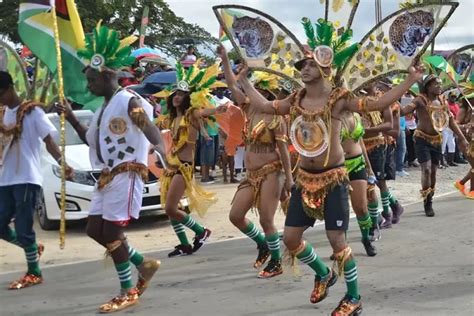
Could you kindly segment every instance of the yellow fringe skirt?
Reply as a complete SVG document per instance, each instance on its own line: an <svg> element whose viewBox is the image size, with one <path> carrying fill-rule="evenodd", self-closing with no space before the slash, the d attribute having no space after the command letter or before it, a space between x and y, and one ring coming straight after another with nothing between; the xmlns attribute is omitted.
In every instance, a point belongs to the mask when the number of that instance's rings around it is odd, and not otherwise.
<svg viewBox="0 0 474 316"><path fill-rule="evenodd" d="M170 165L170 169L165 169L160 178L161 203L164 207L166 203L166 199L173 176L181 174L185 182L185 196L189 201L189 206L192 211L196 211L200 217L205 215L210 207L217 202L217 200L214 193L205 190L193 179L194 165L187 163L179 163L179 165Z"/></svg>

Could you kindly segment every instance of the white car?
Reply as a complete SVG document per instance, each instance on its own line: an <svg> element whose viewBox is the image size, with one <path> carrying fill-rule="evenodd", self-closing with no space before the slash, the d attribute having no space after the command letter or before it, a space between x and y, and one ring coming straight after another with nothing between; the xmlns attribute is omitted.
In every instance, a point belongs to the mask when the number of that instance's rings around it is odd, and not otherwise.
<svg viewBox="0 0 474 316"><path fill-rule="evenodd" d="M74 170L74 175L72 180L66 182L66 201L65 205L66 215L66 220L79 220L87 217L94 188L101 171L92 169L89 159L89 151L88 146L84 144L72 127L66 122L66 161ZM41 227L45 230L50 230L57 229L61 215L60 208L60 188L61 184L60 175L60 168L56 162L43 146L41 161L43 180L43 189L38 202L37 209L38 220ZM149 172L149 178L144 187L142 206L141 213L148 212L163 214L164 210L160 202L160 189L159 182L156 176ZM85 110L75 111L76 117L85 125L89 125L93 115L92 111ZM47 114L47 115L59 132L60 126L59 117L57 114ZM187 212L187 200L183 199L181 203ZM59 145L59 133L55 140Z"/></svg>

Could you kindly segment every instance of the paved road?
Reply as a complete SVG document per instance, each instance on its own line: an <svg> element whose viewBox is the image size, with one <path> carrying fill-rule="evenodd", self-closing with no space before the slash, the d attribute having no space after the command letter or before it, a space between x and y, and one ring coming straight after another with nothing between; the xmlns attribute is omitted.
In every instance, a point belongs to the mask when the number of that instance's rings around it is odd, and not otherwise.
<svg viewBox="0 0 474 316"><path fill-rule="evenodd" d="M359 277L365 315L474 315L474 259L473 244L474 203L454 194L435 201L436 218L426 218L419 203L408 207L399 226L384 232L382 240L376 243L380 254L372 259L364 256L357 226L353 220L348 236L359 265ZM269 315L328 315L343 295L345 288L341 280L332 288L328 298L316 305L309 304L309 295L312 288L312 275L306 267L301 266L302 279L298 280L289 271L282 276L269 280L258 280L251 265L255 255L254 245L249 240L232 240L207 245L194 256L163 260L162 269L138 305L120 314L149 315L244 315L252 316ZM73 315L96 315L97 307L113 295L118 283L112 264L104 267L104 262L95 261L48 268L44 269L45 281L43 285L23 290L21 292L0 290L0 315L32 315L36 316ZM316 245L318 254L325 258L331 254L321 227L319 226L307 232L307 238ZM0 286L5 287L17 274L0 274ZM167 254L161 252L149 254L161 259Z"/></svg>

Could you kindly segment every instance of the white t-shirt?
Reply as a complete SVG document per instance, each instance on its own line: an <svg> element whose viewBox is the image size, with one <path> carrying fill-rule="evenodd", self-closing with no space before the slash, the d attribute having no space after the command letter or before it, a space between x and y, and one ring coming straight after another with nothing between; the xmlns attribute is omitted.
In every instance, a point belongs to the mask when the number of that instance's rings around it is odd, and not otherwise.
<svg viewBox="0 0 474 316"><path fill-rule="evenodd" d="M40 155L43 139L49 135L54 136L57 130L47 117L44 111L36 106L31 113L24 115L22 131L20 138L15 141L10 148L5 157L4 165L0 170L0 186L3 186L27 183L41 185L43 180L41 173L41 163ZM8 128L16 124L16 117L19 106L13 109L7 107L4 114L3 124Z"/></svg>
<svg viewBox="0 0 474 316"><path fill-rule="evenodd" d="M229 102L231 101L226 97L224 95L222 99L216 96L213 96L213 99L218 107L220 105L224 105Z"/></svg>

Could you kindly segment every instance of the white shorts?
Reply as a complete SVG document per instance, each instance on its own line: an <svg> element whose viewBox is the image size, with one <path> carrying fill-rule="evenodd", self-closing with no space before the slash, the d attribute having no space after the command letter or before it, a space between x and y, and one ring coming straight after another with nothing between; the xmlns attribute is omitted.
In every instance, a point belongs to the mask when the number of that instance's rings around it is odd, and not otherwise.
<svg viewBox="0 0 474 316"><path fill-rule="evenodd" d="M114 177L112 181L100 191L96 188L93 194L89 215L102 215L102 218L108 221L117 222L125 222L131 219L131 218L138 219L142 203L142 199L144 184L141 178L135 172L124 172Z"/></svg>

